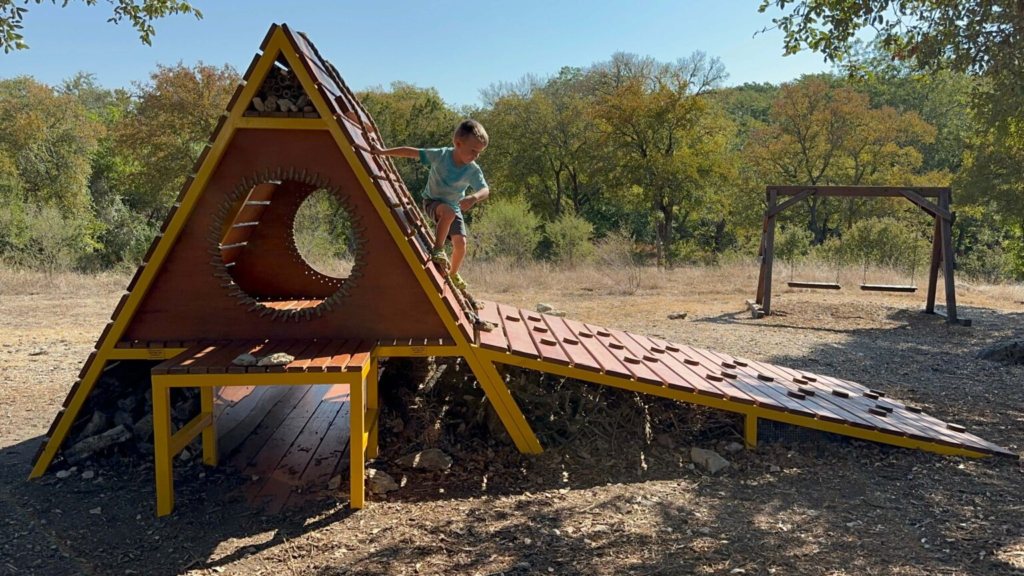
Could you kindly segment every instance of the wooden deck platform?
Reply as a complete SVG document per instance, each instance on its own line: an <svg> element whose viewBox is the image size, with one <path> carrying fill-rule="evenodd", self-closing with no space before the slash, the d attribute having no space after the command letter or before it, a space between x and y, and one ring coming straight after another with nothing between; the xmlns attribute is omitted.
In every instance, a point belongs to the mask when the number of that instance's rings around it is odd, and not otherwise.
<svg viewBox="0 0 1024 576"><path fill-rule="evenodd" d="M243 489L247 502L272 514L311 498L323 497L331 477L345 473L348 468L349 424L349 385L294 386L262 386L217 388L215 396L218 444L223 464L236 469L250 479Z"/></svg>
<svg viewBox="0 0 1024 576"><path fill-rule="evenodd" d="M485 301L481 317L498 325L500 329L480 334L480 346L489 351L488 360L534 369L746 414L750 418L764 418L869 440L949 454L1006 456L1017 459L1016 454L968 432L960 425L944 422L918 408L887 398L884 393L847 380L759 362L638 335Z"/></svg>

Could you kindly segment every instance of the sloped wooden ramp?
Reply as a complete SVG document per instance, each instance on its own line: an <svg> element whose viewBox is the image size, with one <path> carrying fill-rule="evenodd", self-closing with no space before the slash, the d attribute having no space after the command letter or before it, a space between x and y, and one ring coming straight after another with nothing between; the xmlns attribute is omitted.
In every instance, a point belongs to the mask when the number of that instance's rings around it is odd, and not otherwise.
<svg viewBox="0 0 1024 576"><path fill-rule="evenodd" d="M501 329L481 334L480 344L489 360L726 410L746 415L746 438L749 445L756 445L756 419L763 418L878 442L941 453L977 457L994 455L1018 458L1014 453L967 432L962 426L942 421L916 407L887 398L884 393L850 381L736 357L635 334L484 301L483 318L499 325Z"/></svg>

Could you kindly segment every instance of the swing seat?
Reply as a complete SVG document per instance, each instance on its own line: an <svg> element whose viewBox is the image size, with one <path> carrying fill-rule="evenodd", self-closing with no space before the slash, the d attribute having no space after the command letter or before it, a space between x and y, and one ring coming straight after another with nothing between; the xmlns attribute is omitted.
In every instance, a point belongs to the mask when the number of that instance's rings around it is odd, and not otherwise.
<svg viewBox="0 0 1024 576"><path fill-rule="evenodd" d="M786 283L789 287L796 288L818 289L833 290L841 290L841 284L833 282L814 282L794 281L790 281Z"/></svg>
<svg viewBox="0 0 1024 576"><path fill-rule="evenodd" d="M860 289L864 291L894 292L905 293L912 293L917 291L917 286L913 285L893 285L871 284L861 284Z"/></svg>

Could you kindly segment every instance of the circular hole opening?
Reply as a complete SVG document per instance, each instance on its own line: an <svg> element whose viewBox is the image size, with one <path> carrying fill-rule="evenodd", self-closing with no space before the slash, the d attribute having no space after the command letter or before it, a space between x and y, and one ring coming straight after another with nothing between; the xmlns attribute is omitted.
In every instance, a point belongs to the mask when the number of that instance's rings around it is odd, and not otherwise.
<svg viewBox="0 0 1024 576"><path fill-rule="evenodd" d="M311 193L301 204L294 218L293 235L296 249L306 264L319 273L334 279L344 279L350 275L355 263L356 240L350 216L346 209L333 194L324 189L318 189Z"/></svg>

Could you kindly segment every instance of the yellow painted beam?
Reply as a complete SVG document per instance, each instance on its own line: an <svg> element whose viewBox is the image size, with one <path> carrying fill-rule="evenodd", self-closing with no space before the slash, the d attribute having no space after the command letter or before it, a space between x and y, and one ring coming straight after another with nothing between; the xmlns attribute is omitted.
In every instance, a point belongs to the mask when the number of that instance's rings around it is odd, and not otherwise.
<svg viewBox="0 0 1024 576"><path fill-rule="evenodd" d="M186 348L139 348L135 349L121 348L113 348L106 357L109 360L155 360L170 359L187 350Z"/></svg>
<svg viewBox="0 0 1024 576"><path fill-rule="evenodd" d="M378 356L383 358L392 357L453 357L460 356L461 349L457 346L397 346L383 345L376 348Z"/></svg>
<svg viewBox="0 0 1024 576"><path fill-rule="evenodd" d="M152 375L153 384L170 387L180 387L213 386L218 387L244 385L260 386L289 385L342 384L353 384L358 383L361 377L361 373L353 372L301 372L297 373L263 373L225 374L180 374Z"/></svg>
<svg viewBox="0 0 1024 576"><path fill-rule="evenodd" d="M313 118L284 118L262 117L251 117L241 116L236 123L236 127L240 129L268 129L291 130L328 130L328 125L323 118L311 119Z"/></svg>
<svg viewBox="0 0 1024 576"><path fill-rule="evenodd" d="M371 365L366 379L367 385L366 399L367 409L367 417L368 437L366 454L368 459L376 459L378 455L379 409L378 378L378 359L375 355L371 361Z"/></svg>
<svg viewBox="0 0 1024 576"><path fill-rule="evenodd" d="M365 504L365 476L366 444L365 423L366 411L365 380L351 386L350 392L350 506L354 509L362 509Z"/></svg>
<svg viewBox="0 0 1024 576"><path fill-rule="evenodd" d="M449 313L440 295L428 278L427 272L419 261L390 209L378 192L370 176L362 165L347 137L334 120L328 122L328 129L343 155L349 164L399 250L448 331L455 344L451 353L464 357L485 390L502 419L518 448L523 452L534 453L541 450L539 442L508 393L504 383L499 380L491 382L486 363L476 358L472 344L461 332L453 315ZM308 74L280 28L271 38L265 53L281 52L300 81L318 112L323 118L332 118L332 109L318 91L309 89L316 86L316 82ZM509 422L520 424L509 428Z"/></svg>
<svg viewBox="0 0 1024 576"><path fill-rule="evenodd" d="M154 421L154 438L157 512L157 516L165 516L171 513L174 507L173 466L173 454L171 450L172 427L170 411L170 389L154 384L152 397Z"/></svg>
<svg viewBox="0 0 1024 576"><path fill-rule="evenodd" d="M210 412L202 412L186 424L177 432L171 436L170 449L170 454L172 458L179 453L194 439L202 433L206 427L213 423L213 414Z"/></svg>
<svg viewBox="0 0 1024 576"><path fill-rule="evenodd" d="M758 439L758 417L753 414L745 414L744 431L744 436L745 444L747 449L753 449L757 447Z"/></svg>
<svg viewBox="0 0 1024 576"><path fill-rule="evenodd" d="M881 443L942 454L982 458L990 455L965 448L952 447L933 442L921 441L906 437L834 423L756 406L741 404L730 401L643 383L575 368L525 358L495 351L483 350L481 355L493 361L619 388L747 415L745 422L749 423L751 418L778 421L803 427ZM756 425L748 427L748 433L756 434ZM749 440L745 433L745 440Z"/></svg>
<svg viewBox="0 0 1024 576"><path fill-rule="evenodd" d="M200 387L201 401L201 412L211 414L210 424L204 427L202 432L203 438L203 459L205 464L211 466L217 466L219 459L219 454L217 438L216 418L213 414L215 409L214 387Z"/></svg>

